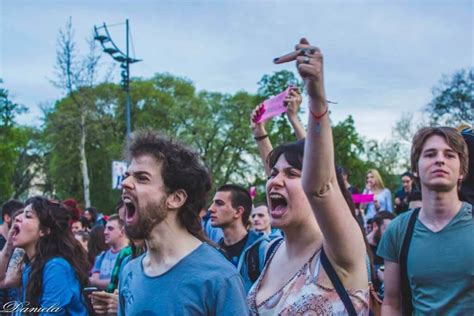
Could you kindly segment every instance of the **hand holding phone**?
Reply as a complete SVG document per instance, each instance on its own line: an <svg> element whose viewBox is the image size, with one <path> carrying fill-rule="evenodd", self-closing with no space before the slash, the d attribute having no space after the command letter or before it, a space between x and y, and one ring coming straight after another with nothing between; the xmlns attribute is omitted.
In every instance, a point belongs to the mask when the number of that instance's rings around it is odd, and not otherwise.
<svg viewBox="0 0 474 316"><path fill-rule="evenodd" d="M99 290L97 287L87 287L83 289L84 293L88 295L91 294L91 293Z"/></svg>

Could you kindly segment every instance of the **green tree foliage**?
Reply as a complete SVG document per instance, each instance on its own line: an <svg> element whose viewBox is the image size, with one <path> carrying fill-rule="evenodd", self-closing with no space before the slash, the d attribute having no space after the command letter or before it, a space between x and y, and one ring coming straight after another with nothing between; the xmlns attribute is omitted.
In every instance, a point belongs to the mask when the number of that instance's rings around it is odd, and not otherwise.
<svg viewBox="0 0 474 316"><path fill-rule="evenodd" d="M135 128L150 127L160 130L183 141L198 150L211 171L213 176L215 185L220 185L232 181L246 185L250 182L249 174L252 166L248 163L253 159L254 153L249 123L249 115L258 98L245 92L238 92L232 95L206 91L197 92L192 82L183 78L175 77L169 74L158 74L150 80L135 81L132 85L132 102L134 106L134 118Z"/></svg>
<svg viewBox="0 0 474 316"><path fill-rule="evenodd" d="M24 194L30 187L31 180L38 172L41 162L41 157L35 149L36 144L35 141L37 133L34 129L20 126L15 122L15 116L26 112L26 107L10 100L8 90L2 87L0 89L0 171L0 202L4 201L10 198L18 198Z"/></svg>
<svg viewBox="0 0 474 316"><path fill-rule="evenodd" d="M352 116L348 116L345 120L340 122L333 127L334 149L335 153L336 165L343 167L350 173L350 180L351 184L360 189L365 186L364 182L366 169L367 169L367 163L360 158L364 152L364 142L356 130Z"/></svg>
<svg viewBox="0 0 474 316"><path fill-rule="evenodd" d="M459 70L450 78L446 76L442 78L437 86L433 88L433 99L426 108L427 111L434 123L447 124L445 125L455 126L464 123L472 123L474 120L474 115L473 111L474 105L474 68Z"/></svg>
<svg viewBox="0 0 474 316"><path fill-rule="evenodd" d="M197 91L192 83L188 80L167 74L158 74L150 79L136 79L131 82L132 120L134 129L149 127L159 130L186 143L196 149L202 156L212 173L214 185L220 185L226 182L233 182L248 186L253 181L256 153L249 125L249 115L258 98L245 92L239 92L232 95L206 91ZM121 159L124 142L124 113L125 95L116 84L102 84L76 93L77 98L82 92L95 101L90 103L85 121L88 132L87 151L91 185L91 200L93 205L106 212L110 210L119 196L119 192L111 189L111 161ZM45 115L45 141L48 150L47 169L55 193L61 199L72 197L82 200L81 172L78 166L80 157L77 148L79 133L75 118L78 114L79 108L72 106L72 99L68 96L57 102Z"/></svg>
<svg viewBox="0 0 474 316"><path fill-rule="evenodd" d="M85 149L88 157L89 172L91 181L90 188L92 205L106 211L111 210L120 196L119 192L111 190L111 162L120 158L124 141L124 128L117 123L118 96L123 93L118 85L110 84L101 84L91 88L84 88L76 92L75 98L87 97L93 102L84 102L88 107L86 112L85 127L89 130ZM59 199L72 198L82 201L83 194L82 175L80 167L80 154L77 146L80 141L80 127L77 123L77 118L81 109L76 106L70 95L60 100L45 112L44 140L45 148L48 154L46 158L46 167L48 180L54 193Z"/></svg>
<svg viewBox="0 0 474 316"><path fill-rule="evenodd" d="M89 50L88 54L84 56L80 56L74 39L74 31L72 27L72 21L70 17L64 28L59 31L57 43L56 70L56 80L52 83L65 92L72 102L69 106L75 107L79 110L74 117L69 117L69 120L76 120L75 125L79 127L77 131L80 135L80 140L76 143L80 156L79 165L82 173L81 178L83 189L83 196L85 207L91 206L90 191L90 176L86 146L89 131L87 128L86 118L90 115L89 110L93 105L94 100L89 96L89 92L96 83L100 56L96 49L95 40L89 39Z"/></svg>

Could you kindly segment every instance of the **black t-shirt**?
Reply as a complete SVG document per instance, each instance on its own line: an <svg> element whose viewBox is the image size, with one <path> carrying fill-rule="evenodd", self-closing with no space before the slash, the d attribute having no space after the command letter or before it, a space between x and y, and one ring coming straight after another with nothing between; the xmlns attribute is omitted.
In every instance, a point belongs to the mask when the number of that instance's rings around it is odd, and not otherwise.
<svg viewBox="0 0 474 316"><path fill-rule="evenodd" d="M410 192L406 192L403 187L398 190L397 190L395 194L395 198L399 198L401 202L399 205L395 205L395 213L398 215L407 211L408 211L409 207L409 198L411 194L417 192L417 188L413 187Z"/></svg>
<svg viewBox="0 0 474 316"><path fill-rule="evenodd" d="M234 244L229 246L225 245L223 239L220 244L220 245L226 256L228 260L232 262L237 267L240 256L242 253L244 249L244 247L248 239L248 233L247 233L244 238L243 238L238 242Z"/></svg>
<svg viewBox="0 0 474 316"><path fill-rule="evenodd" d="M5 245L7 240L6 240L4 236L0 234L0 250L2 250L3 249Z"/></svg>

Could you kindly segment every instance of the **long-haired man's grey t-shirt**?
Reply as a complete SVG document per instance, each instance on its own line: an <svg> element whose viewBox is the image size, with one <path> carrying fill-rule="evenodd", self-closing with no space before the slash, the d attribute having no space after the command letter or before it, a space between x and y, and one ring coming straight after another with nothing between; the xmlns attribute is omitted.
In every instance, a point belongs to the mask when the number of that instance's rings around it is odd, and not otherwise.
<svg viewBox="0 0 474 316"><path fill-rule="evenodd" d="M246 296L241 276L233 265L219 252L208 244L204 243L163 274L155 277L145 275L142 262L146 253L129 262L125 267L120 277L119 290L119 315L131 316L136 315L144 316L151 315L248 315L249 311L246 302Z"/></svg>
<svg viewBox="0 0 474 316"><path fill-rule="evenodd" d="M412 292L412 301L415 315L474 315L474 222L472 216L472 205L464 202L459 211L447 226L438 232L433 232L417 219L414 230L409 250L407 263L409 279ZM388 226L378 246L377 254L386 260L399 263L399 257L409 218L413 210L397 216Z"/></svg>

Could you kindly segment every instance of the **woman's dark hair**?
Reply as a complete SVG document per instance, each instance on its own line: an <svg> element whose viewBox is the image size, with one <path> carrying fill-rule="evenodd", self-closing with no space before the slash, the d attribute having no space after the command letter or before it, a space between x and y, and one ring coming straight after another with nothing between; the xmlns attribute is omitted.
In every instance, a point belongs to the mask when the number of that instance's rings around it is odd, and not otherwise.
<svg viewBox="0 0 474 316"><path fill-rule="evenodd" d="M98 214L98 210L94 207L89 207L85 209L84 212L87 211L91 214L91 220L89 221L89 225L88 225L90 229L94 226L97 220Z"/></svg>
<svg viewBox="0 0 474 316"><path fill-rule="evenodd" d="M105 244L104 231L105 230L104 226L97 226L93 227L89 233L88 251L87 258L88 256L89 266L92 268L94 264L97 255L99 255L103 251L107 250L109 247Z"/></svg>
<svg viewBox="0 0 474 316"><path fill-rule="evenodd" d="M89 225L89 221L83 216L81 216L79 220L80 221L82 226L84 230L88 230L90 229Z"/></svg>
<svg viewBox="0 0 474 316"><path fill-rule="evenodd" d="M412 180L414 180L414 176L413 173L412 173L408 171L405 172L399 177L402 178L406 176L410 178Z"/></svg>
<svg viewBox="0 0 474 316"><path fill-rule="evenodd" d="M88 265L86 253L78 241L74 237L69 228L69 222L71 218L70 212L60 204L49 200L40 196L30 198L26 201L26 205L31 205L39 220L39 228L46 234L40 237L36 245L35 257L28 259L25 255L25 260L29 260L31 265L31 270L26 288L26 301L30 302L32 306L38 306L38 299L42 296L43 274L44 267L49 260L55 257L60 257L65 259L72 267L79 282L81 290L88 285L88 273L87 269Z"/></svg>
<svg viewBox="0 0 474 316"><path fill-rule="evenodd" d="M271 169L277 162L280 156L283 154L289 165L301 171L303 167L304 147L305 141L306 140L302 139L295 142L283 144L277 147L270 152L267 158L267 163ZM350 210L352 216L357 223L361 231L366 248L366 252L370 259L371 269L371 278L377 290L379 287L379 282L373 267L373 255L367 240L364 229L357 217L351 193L346 189L342 175L341 168L336 168L336 164L333 165L336 171L338 185Z"/></svg>

